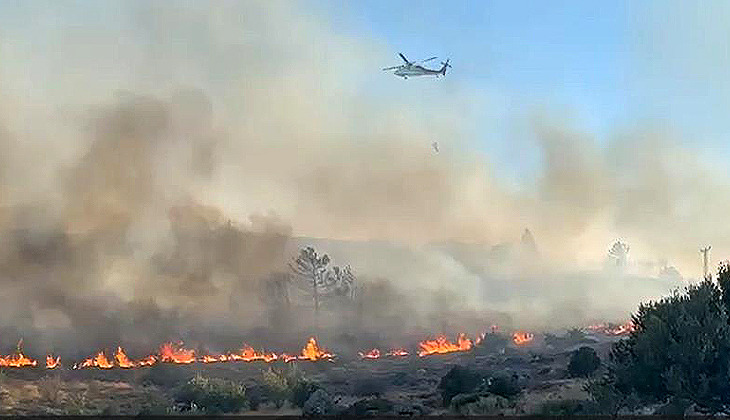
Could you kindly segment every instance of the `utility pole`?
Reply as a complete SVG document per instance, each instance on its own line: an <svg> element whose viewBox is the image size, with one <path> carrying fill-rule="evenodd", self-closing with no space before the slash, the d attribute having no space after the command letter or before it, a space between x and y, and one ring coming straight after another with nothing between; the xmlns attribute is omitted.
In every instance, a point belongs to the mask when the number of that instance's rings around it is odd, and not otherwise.
<svg viewBox="0 0 730 420"><path fill-rule="evenodd" d="M708 259L709 253L711 246L706 246L705 248L701 248L699 252L703 254L703 274L705 279L709 279L708 263Z"/></svg>

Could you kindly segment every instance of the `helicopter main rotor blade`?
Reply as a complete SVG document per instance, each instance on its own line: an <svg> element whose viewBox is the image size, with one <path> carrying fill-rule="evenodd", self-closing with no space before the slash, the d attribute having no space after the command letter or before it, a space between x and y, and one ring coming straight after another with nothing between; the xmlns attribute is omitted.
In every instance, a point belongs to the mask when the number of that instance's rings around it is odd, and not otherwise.
<svg viewBox="0 0 730 420"><path fill-rule="evenodd" d="M404 60L406 64L411 65L412 63L408 61L406 57L401 53L398 53L400 57Z"/></svg>
<svg viewBox="0 0 730 420"><path fill-rule="evenodd" d="M423 63L433 60L439 57L433 57L420 61Z"/></svg>

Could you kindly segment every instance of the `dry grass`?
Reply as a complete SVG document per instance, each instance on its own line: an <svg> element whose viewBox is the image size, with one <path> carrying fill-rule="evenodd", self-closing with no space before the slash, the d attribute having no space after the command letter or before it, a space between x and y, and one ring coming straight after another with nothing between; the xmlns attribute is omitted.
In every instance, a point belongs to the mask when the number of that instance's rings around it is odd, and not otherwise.
<svg viewBox="0 0 730 420"><path fill-rule="evenodd" d="M55 404L59 402L60 400L62 386L63 384L59 375L58 374L54 376L47 376L38 381L38 391L42 400L49 403Z"/></svg>

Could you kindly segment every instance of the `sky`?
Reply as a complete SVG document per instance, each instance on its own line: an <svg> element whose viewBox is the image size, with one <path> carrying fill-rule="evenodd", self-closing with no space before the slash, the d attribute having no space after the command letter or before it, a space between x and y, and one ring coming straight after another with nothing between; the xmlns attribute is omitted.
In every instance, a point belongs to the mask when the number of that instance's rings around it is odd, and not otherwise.
<svg viewBox="0 0 730 420"><path fill-rule="evenodd" d="M396 51L415 59L437 56L451 58L454 67L450 72L458 84L479 96L490 98L493 107L479 116L485 123L477 128L480 146L491 154L507 177L531 176L535 158L516 159L521 142L515 148L515 138L522 134L517 127L529 116L546 107L568 116L579 129L594 133L597 143L639 124L649 124L687 136L686 141L709 150L710 157L730 157L726 144L730 126L724 116L727 112L728 62L728 5L723 2L601 2L559 1L485 2L476 0L448 2L430 0L394 2L377 0L344 5L332 1L322 8L340 28L380 40L389 47L393 57L383 56L383 66L397 63ZM448 107L448 93L444 93L444 105Z"/></svg>
<svg viewBox="0 0 730 420"><path fill-rule="evenodd" d="M476 239L495 243L514 233L498 228L504 217L527 205L531 214L517 215L514 230L533 225L541 238L550 237L553 221L540 220L552 205L545 197L556 196L567 211L559 218L563 224L577 218L567 210L586 209L579 233L590 232L590 223L603 223L601 238L592 242L594 256L603 257L611 237L630 236L635 244L672 242L674 249L655 253L684 256L694 267L696 246L724 237L716 228L725 211L719 201L704 221L705 202L726 190L730 99L729 6L726 2L644 1L595 2L372 1L344 3L331 0L303 0L299 2L178 2L7 1L0 3L0 87L7 124L29 138L13 142L27 153L40 153L49 162L43 170L52 180L57 158L72 161L87 143L66 140L74 125L59 110L109 101L117 89L161 95L179 85L203 89L234 140L224 144L241 150L221 152L215 187L196 185L197 193L241 217L269 206L297 226L307 211L314 220L321 209L307 208L310 196L291 201L297 170L319 156L323 144L348 156L356 150L362 160L345 169L357 173L338 177L340 193L386 181L386 174L399 173L389 161L396 152L406 174L446 170L441 192L409 196L410 202L394 193L372 196L391 223L375 236L398 236L400 218L437 218L452 213L471 220L441 236L461 237L477 226L489 225ZM450 59L453 66L445 78L398 78L380 70L399 63L398 51L415 60L435 56ZM380 229L383 220L355 220L349 207L333 201L328 209L338 213L344 225L335 227L315 220L300 223L307 234L355 231L343 237L361 237ZM290 166L274 176L266 172L271 166L248 159L256 153L276 155L268 146L293 149ZM684 222L688 218L698 219L677 230L671 242L659 236L662 229ZM661 133L654 149L647 140L633 150L624 146L652 136L641 133ZM427 161L433 140L439 141L442 163ZM436 199L446 201L441 213L423 210ZM22 110L46 113L48 124L41 124ZM657 180L640 178L641 166L654 170ZM261 171L240 180L243 164ZM652 213L656 226L650 234L645 227ZM558 141L543 139L556 126ZM240 139L253 133L258 137L251 145ZM627 193L640 196L640 204L627 200ZM595 171L605 180L587 182ZM435 186L404 186L407 191ZM337 165L318 161L310 167Z"/></svg>
<svg viewBox="0 0 730 420"><path fill-rule="evenodd" d="M546 108L571 119L578 129L591 131L598 142L638 124L654 124L690 137L687 141L711 150L710 157L730 157L730 152L725 145L730 126L725 119L730 78L724 70L729 61L726 18L730 17L730 7L723 2L641 2L619 1L605 3L566 1L485 2L474 0L446 2L434 0L396 2L380 0L344 4L328 0L299 2L298 11L310 13L344 34L381 43L382 62L372 63L373 69L398 64L397 52L402 52L412 59L421 59L435 55L452 60L452 84L438 92L443 106L471 108L474 104L453 102L452 90L467 91L484 106L474 112L476 146L490 154L497 169L509 178L530 177L537 158L516 138L527 135L519 129L526 119ZM44 28L65 25L71 30L94 27L112 32L125 26L125 10L118 5L89 2L67 1L50 4L27 2L3 2L0 6L1 36L13 38L31 23ZM394 94L412 95L413 104L433 98L383 81L383 75L373 71L372 79L360 80L361 88L380 93L381 101L389 101Z"/></svg>

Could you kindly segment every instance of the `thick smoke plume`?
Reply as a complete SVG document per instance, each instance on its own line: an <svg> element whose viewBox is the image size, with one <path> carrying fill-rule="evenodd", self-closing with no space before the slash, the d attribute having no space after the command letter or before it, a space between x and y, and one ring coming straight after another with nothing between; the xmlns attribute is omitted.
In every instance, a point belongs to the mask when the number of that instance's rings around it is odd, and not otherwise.
<svg viewBox="0 0 730 420"><path fill-rule="evenodd" d="M672 265L690 277L697 275L697 246L709 241L719 256L730 249L729 234L723 224L729 189L726 176L718 177L665 134L646 129L618 135L602 146L573 124L548 120L532 121L542 163L533 184L518 191L491 172L487 153L475 151L468 113L460 110L475 92L460 88L458 78L447 78L435 85L382 80L375 63L390 59L393 50L377 40L353 36L327 23L322 10L304 13L289 2L157 4L121 2L103 17L113 25L71 25L83 12L79 6L49 6L59 24L46 26L44 19L30 20L35 9L30 3L15 12L30 24L4 31L1 82L0 149L0 279L3 292L0 319L9 337L25 336L28 345L59 346L104 345L151 346L163 338L224 337L261 327L269 338L285 327L307 329L306 317L277 318L270 281L286 278L287 263L301 246L312 245L332 255L337 264L351 264L359 276L364 307L350 324L385 334L397 327L450 332L461 328L476 331L494 323L533 328L572 327L595 319L624 319L640 300L661 295L677 285L677 278L664 276ZM606 252L617 237L631 243L630 266L605 269ZM304 303L292 295L291 310L305 313ZM430 147L434 140L442 145L438 155Z"/></svg>

